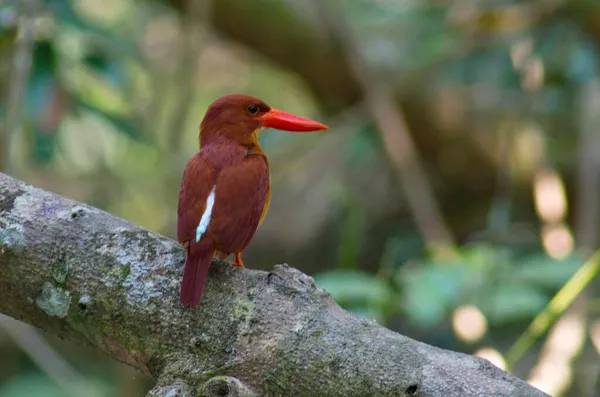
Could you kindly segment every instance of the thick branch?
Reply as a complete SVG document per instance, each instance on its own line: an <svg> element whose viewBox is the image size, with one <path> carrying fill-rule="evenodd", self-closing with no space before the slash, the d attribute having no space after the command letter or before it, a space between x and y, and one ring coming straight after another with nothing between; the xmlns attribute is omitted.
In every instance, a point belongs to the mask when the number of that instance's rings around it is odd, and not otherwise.
<svg viewBox="0 0 600 397"><path fill-rule="evenodd" d="M512 396L545 396L541 392L479 358L440 349L407 338L341 309L326 291L316 288L311 278L286 265L279 265L271 272L240 269L218 262L212 264L203 301L197 309L182 308L177 300L184 253L178 244L93 208L32 187L0 173L0 311L64 338L98 347L110 355L156 377L159 382L150 395L212 395L333 396L420 396L425 397Z"/></svg>

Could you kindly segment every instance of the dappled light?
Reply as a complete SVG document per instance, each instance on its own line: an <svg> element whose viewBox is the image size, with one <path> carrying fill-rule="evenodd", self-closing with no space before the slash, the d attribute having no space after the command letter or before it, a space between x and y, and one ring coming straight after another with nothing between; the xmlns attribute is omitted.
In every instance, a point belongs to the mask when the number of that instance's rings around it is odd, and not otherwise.
<svg viewBox="0 0 600 397"><path fill-rule="evenodd" d="M487 360L496 366L504 370L507 368L504 358L501 353L497 350L493 348L489 347L483 347L474 352L475 355Z"/></svg>
<svg viewBox="0 0 600 397"><path fill-rule="evenodd" d="M535 175L534 182L535 200L537 213L544 222L559 222L565 217L567 210L567 205L564 185L559 175L553 170L542 170Z"/></svg>
<svg viewBox="0 0 600 397"><path fill-rule="evenodd" d="M522 85L524 90L529 91L533 91L538 89L542 87L544 76L544 65L542 60L538 57L532 57L526 61L522 67Z"/></svg>
<svg viewBox="0 0 600 397"><path fill-rule="evenodd" d="M554 224L552 225L545 225L542 230L541 236L543 245L548 255L554 258L559 259L565 258L573 251L574 245L574 240L572 234L566 225L562 224Z"/></svg>
<svg viewBox="0 0 600 397"><path fill-rule="evenodd" d="M453 328L458 337L464 341L472 343L481 339L487 331L487 322L485 317L477 307L473 306L461 306L454 311L453 318Z"/></svg>
<svg viewBox="0 0 600 397"><path fill-rule="evenodd" d="M585 341L586 333L584 321L580 315L574 314L568 314L559 319L549 333L547 341L540 354L538 362L532 370L528 382L544 391L552 396L557 395L561 395L566 389L572 379L572 373L571 362L581 350Z"/></svg>
<svg viewBox="0 0 600 397"><path fill-rule="evenodd" d="M590 329L590 336L595 348L599 355L600 355L600 320L596 320L591 324Z"/></svg>

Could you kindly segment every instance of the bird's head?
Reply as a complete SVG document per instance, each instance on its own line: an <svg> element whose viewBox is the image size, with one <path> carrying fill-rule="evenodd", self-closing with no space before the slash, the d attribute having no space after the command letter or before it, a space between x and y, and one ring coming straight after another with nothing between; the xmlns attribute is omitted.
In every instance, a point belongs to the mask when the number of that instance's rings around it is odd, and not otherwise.
<svg viewBox="0 0 600 397"><path fill-rule="evenodd" d="M263 129L268 128L296 132L308 132L324 130L328 127L318 122L307 119L276 109L272 108L259 99L252 96L233 94L219 98L209 106L200 127L200 144L202 145L214 139L225 139L232 140L244 145L258 144L258 135Z"/></svg>

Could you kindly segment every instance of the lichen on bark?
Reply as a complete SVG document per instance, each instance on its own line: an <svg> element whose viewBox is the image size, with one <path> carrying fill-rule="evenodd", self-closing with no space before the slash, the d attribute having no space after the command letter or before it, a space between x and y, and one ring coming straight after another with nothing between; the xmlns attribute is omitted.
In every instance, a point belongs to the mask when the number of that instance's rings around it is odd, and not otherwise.
<svg viewBox="0 0 600 397"><path fill-rule="evenodd" d="M55 316L63 318L67 315L71 302L70 292L59 287L55 287L51 282L47 281L43 284L41 294L37 297L36 302L37 306L39 307L50 316Z"/></svg>

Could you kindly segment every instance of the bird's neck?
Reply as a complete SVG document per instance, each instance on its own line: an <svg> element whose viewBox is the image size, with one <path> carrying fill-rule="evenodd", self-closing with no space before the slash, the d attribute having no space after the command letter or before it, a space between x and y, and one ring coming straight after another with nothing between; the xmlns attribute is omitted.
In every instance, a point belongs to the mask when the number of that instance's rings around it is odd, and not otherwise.
<svg viewBox="0 0 600 397"><path fill-rule="evenodd" d="M250 134L246 133L241 136L235 136L231 137L224 133L216 134L206 134L201 131L199 137L200 148L202 148L211 145L217 145L221 147L226 147L233 150L238 151L242 148L246 150L248 155L254 154L265 155L264 151L260 145L258 137L263 128L259 128Z"/></svg>
<svg viewBox="0 0 600 397"><path fill-rule="evenodd" d="M214 169L219 169L239 163L249 156L254 155L258 155L263 156L267 161L267 156L266 155L258 143L254 144L244 144L240 142L226 139L207 139L201 141L201 143L199 155L203 157Z"/></svg>
<svg viewBox="0 0 600 397"><path fill-rule="evenodd" d="M202 149L211 146L217 146L224 149L228 151L237 152L247 152L247 155L255 154L259 154L263 155L265 154L263 150L258 141L241 142L220 137L216 139L200 139L200 149Z"/></svg>
<svg viewBox="0 0 600 397"><path fill-rule="evenodd" d="M243 146L247 148L247 156L252 155L262 155L266 157L266 155L259 143L257 142L258 143Z"/></svg>

